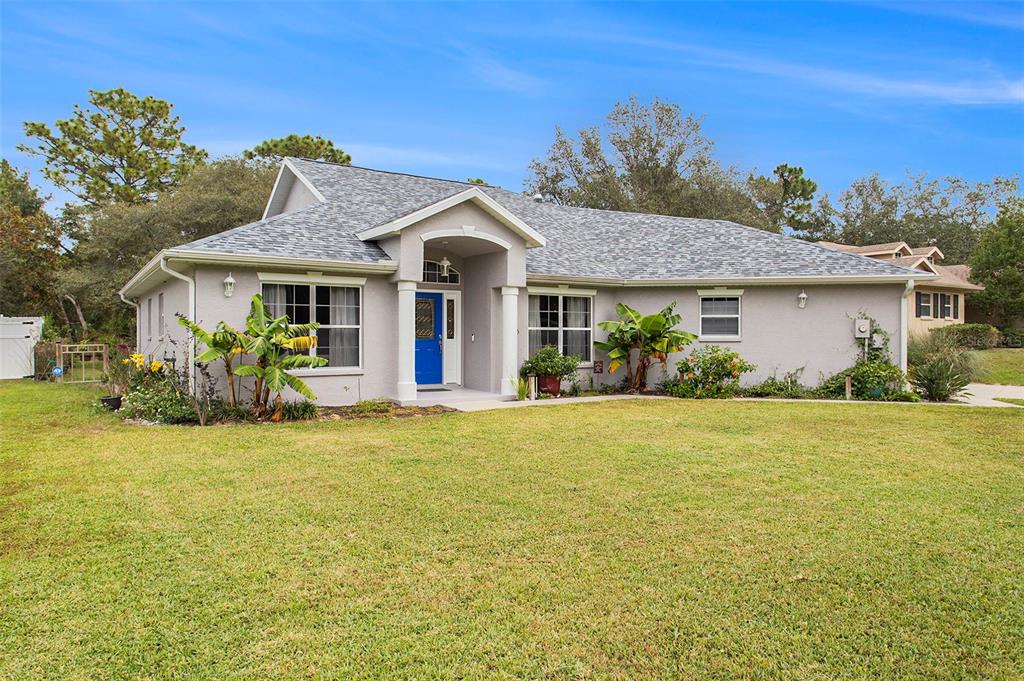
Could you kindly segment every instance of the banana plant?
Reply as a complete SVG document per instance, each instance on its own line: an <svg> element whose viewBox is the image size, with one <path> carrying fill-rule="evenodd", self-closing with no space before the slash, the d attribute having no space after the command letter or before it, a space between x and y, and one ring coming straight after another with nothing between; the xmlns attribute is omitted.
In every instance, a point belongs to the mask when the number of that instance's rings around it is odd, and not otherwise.
<svg viewBox="0 0 1024 681"><path fill-rule="evenodd" d="M207 349L196 357L196 361L203 362L210 362L219 359L223 365L228 386L228 401L231 406L235 406L237 401L237 394L235 380L234 363L245 351L246 336L223 321L217 324L213 331L207 331L194 322L179 314L178 320L180 325L186 328L197 340L205 345Z"/></svg>
<svg viewBox="0 0 1024 681"><path fill-rule="evenodd" d="M607 354L609 361L608 371L612 373L626 365L627 385L630 392L639 392L646 388L649 368L656 359L667 369L669 354L678 352L697 339L695 335L675 328L682 320L682 316L675 312L675 301L656 313L645 315L622 303L615 305L619 320L599 322L598 327L607 332L609 337L604 341L596 341L594 345L596 349ZM632 363L633 351L637 353L635 371Z"/></svg>
<svg viewBox="0 0 1024 681"><path fill-rule="evenodd" d="M251 303L250 312L246 320L245 353L255 356L255 364L241 365L235 371L236 376L250 376L255 378L252 402L253 410L258 417L266 416L269 406L271 393L277 393L278 409L283 403L280 394L286 387L311 400L315 400L316 396L306 383L288 371L297 368L321 367L327 364L326 358L304 354L316 346L316 338L312 333L320 326L316 323L302 324L290 324L286 316L272 318L260 294L254 294Z"/></svg>

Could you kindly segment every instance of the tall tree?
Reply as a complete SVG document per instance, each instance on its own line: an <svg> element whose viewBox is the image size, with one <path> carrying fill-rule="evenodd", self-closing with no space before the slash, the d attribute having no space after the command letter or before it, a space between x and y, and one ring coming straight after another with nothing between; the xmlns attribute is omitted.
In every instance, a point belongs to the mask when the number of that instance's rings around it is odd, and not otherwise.
<svg viewBox="0 0 1024 681"><path fill-rule="evenodd" d="M876 173L854 181L849 188L840 194L837 205L824 195L800 227L798 234L803 239L836 241L856 245L904 241L914 247L935 244L944 252L947 264L965 262L977 243L995 208L1018 191L1018 179L997 177L990 181L971 184L960 178L951 177L929 180L923 175L911 175L902 183L892 185Z"/></svg>
<svg viewBox="0 0 1024 681"><path fill-rule="evenodd" d="M66 190L88 205L96 207L114 203L137 204L155 199L158 193L177 186L190 171L207 157L206 152L183 141L185 128L179 125L179 117L173 115L171 103L150 96L139 97L121 87L106 91L90 90L88 106L74 105L72 117L55 121L53 130L44 122L25 122L25 134L34 140L31 145L21 144L17 149L45 159L44 176L57 186Z"/></svg>
<svg viewBox="0 0 1024 681"><path fill-rule="evenodd" d="M317 160L322 160L345 165L351 164L352 160L350 155L340 148L336 148L331 140L318 136L292 134L285 137L268 139L244 152L244 158L249 159L266 159L277 161L287 156Z"/></svg>
<svg viewBox="0 0 1024 681"><path fill-rule="evenodd" d="M259 219L273 183L275 169L267 164L254 164L238 158L228 158L214 161L199 167L175 190L162 193L155 202L139 205L112 204L91 215L89 238L77 244L73 262L61 275L62 286L80 302L90 324L114 333L130 334L132 327L130 311L117 297L116 291L159 250L221 232Z"/></svg>
<svg viewBox="0 0 1024 681"><path fill-rule="evenodd" d="M748 180L748 186L754 200L762 214L766 229L777 233L783 231L783 227L797 228L804 225L813 208L813 201L817 186L816 182L804 176L803 167L780 164L773 170L773 177L757 176L752 175Z"/></svg>
<svg viewBox="0 0 1024 681"><path fill-rule="evenodd" d="M1000 209L996 221L983 232L976 249L970 259L972 278L985 286L985 290L971 295L971 303L977 306L1002 326L1009 326L1012 321L1024 318L1024 200L1018 197L1007 201Z"/></svg>
<svg viewBox="0 0 1024 681"><path fill-rule="evenodd" d="M0 164L0 313L11 316L46 314L60 307L60 296L55 282L61 256L61 227L42 209L47 198L31 185L28 173L21 173L5 159Z"/></svg>

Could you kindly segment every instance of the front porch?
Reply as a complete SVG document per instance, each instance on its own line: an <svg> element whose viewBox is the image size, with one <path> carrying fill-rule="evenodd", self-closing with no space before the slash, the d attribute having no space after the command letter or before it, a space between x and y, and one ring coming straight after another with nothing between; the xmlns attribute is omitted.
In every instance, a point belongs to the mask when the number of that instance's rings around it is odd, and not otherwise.
<svg viewBox="0 0 1024 681"><path fill-rule="evenodd" d="M456 385L447 385L443 386L418 386L415 399L398 401L403 406L444 406L460 409L468 403L490 403L514 400L515 396L464 387Z"/></svg>

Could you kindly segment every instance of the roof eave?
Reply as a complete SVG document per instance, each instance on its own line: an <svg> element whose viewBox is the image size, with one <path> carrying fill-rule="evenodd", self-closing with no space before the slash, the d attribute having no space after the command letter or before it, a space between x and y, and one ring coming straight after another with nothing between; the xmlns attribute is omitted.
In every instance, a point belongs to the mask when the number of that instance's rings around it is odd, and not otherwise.
<svg viewBox="0 0 1024 681"><path fill-rule="evenodd" d="M787 285L812 284L829 285L859 283L866 284L904 283L909 280L927 282L937 278L935 274L919 273L872 275L816 275L794 276L740 277L726 277L720 278L700 277L652 279L637 279L541 274L527 272L527 282L541 284L584 284L594 286L633 287L660 287L714 285Z"/></svg>
<svg viewBox="0 0 1024 681"><path fill-rule="evenodd" d="M364 241L371 241L396 235L403 229L448 209L468 201L474 202L526 241L527 248L542 247L547 242L542 235L494 199L476 187L471 187L403 216L372 228L360 232L355 236Z"/></svg>

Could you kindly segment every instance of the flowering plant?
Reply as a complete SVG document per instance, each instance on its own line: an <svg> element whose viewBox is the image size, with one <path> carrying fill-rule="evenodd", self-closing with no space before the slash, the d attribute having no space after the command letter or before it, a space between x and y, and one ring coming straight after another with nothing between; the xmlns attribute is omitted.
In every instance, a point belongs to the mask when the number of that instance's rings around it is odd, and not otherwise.
<svg viewBox="0 0 1024 681"><path fill-rule="evenodd" d="M746 361L737 352L715 345L708 345L695 350L687 357L677 362L676 366L679 372L678 382L673 385L670 391L675 397L720 398L732 396L738 387L740 375L756 370L756 366Z"/></svg>
<svg viewBox="0 0 1024 681"><path fill-rule="evenodd" d="M130 387L134 389L144 385L148 385L165 377L165 363L154 359L149 361L142 353L137 352L122 360L122 364L128 366L128 382Z"/></svg>

